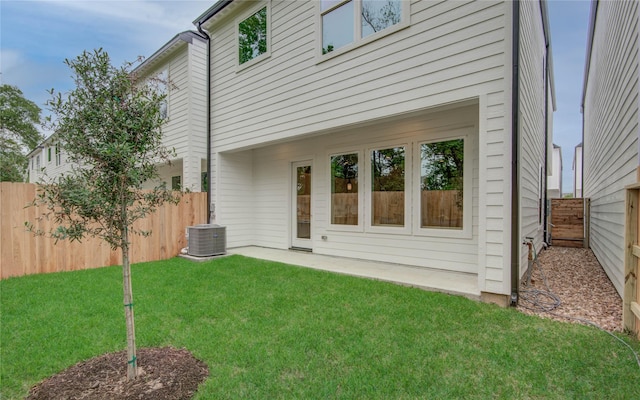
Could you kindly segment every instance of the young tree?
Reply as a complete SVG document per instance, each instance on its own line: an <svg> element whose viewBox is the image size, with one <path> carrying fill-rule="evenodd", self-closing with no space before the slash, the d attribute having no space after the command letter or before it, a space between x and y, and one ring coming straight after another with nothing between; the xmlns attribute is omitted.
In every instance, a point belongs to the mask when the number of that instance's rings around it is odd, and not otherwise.
<svg viewBox="0 0 640 400"><path fill-rule="evenodd" d="M87 235L100 237L114 249L121 249L122 255L124 301L127 335L128 363L127 376L130 380L137 376L136 350L130 264L130 234L147 235L151 232L135 231L132 223L144 217L166 201L178 203L179 193L166 190L164 183L149 191L141 191L143 182L157 178L157 165L168 161L172 153L162 145L160 106L166 95L158 91L156 82L140 82L130 71L131 63L118 68L111 65L109 55L101 49L84 53L73 60L64 60L74 73L76 88L64 96L51 90L52 98L47 104L56 117L52 126L68 159L74 166L72 172L42 185L35 203L46 206L48 217L56 221L57 229L48 233L56 239L80 240Z"/></svg>
<svg viewBox="0 0 640 400"><path fill-rule="evenodd" d="M4 84L0 86L0 181L13 181L17 182L25 180L28 161L26 157L26 152L36 147L45 137L37 130L36 125L40 125L40 108L34 103L24 97L22 91L17 87Z"/></svg>

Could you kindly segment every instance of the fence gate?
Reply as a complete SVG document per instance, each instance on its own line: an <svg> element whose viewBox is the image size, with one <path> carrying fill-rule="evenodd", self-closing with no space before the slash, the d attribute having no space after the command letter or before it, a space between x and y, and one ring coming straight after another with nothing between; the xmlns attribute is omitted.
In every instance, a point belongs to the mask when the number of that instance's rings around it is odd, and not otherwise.
<svg viewBox="0 0 640 400"><path fill-rule="evenodd" d="M569 247L580 247L589 248L589 243L588 233L589 231L589 215L590 203L588 198L564 198L560 199L551 199L550 224L550 244L554 246Z"/></svg>
<svg viewBox="0 0 640 400"><path fill-rule="evenodd" d="M640 292L638 289L637 281L639 273L640 246L638 241L639 237L640 215L638 208L640 205L640 182L626 187L625 222L625 254L624 277L623 302L623 323L625 329L634 332L640 340Z"/></svg>

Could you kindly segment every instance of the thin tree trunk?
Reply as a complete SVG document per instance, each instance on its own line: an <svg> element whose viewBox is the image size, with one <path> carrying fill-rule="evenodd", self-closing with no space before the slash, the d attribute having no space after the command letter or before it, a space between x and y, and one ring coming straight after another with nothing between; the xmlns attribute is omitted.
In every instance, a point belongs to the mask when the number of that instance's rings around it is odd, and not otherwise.
<svg viewBox="0 0 640 400"><path fill-rule="evenodd" d="M127 228L125 227L122 234L122 240L123 276L124 300L125 313L127 336L127 353L128 357L127 366L127 379L131 380L137 378L137 362L136 355L135 332L133 305L133 298L131 282L131 272L129 258L129 245Z"/></svg>

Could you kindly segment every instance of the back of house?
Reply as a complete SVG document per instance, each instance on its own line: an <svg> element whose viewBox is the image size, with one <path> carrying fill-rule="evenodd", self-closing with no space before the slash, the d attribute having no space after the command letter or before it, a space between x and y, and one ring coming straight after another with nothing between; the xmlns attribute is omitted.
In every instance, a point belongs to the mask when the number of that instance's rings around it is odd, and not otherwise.
<svg viewBox="0 0 640 400"><path fill-rule="evenodd" d="M254 246L311 250L315 253L441 269L477 276L477 293L507 301L517 293L517 282L527 265L525 238L530 236L540 249L545 233L544 206L553 102L548 24L544 1L406 1L402 0L286 1L266 0L258 1L219 1L193 22L210 37L211 221L226 226L229 247Z"/></svg>

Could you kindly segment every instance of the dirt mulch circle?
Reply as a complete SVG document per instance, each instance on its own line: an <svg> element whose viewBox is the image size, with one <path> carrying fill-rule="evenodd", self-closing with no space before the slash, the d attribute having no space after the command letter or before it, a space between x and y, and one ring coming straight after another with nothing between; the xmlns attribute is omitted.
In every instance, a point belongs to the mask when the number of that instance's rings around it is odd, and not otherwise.
<svg viewBox="0 0 640 400"><path fill-rule="evenodd" d="M618 293L591 250L582 248L569 248L552 246L538 254L538 265L534 265L530 285L520 285L521 294L518 309L527 314L532 314L565 322L586 323L577 319L589 321L608 331L622 332L622 300ZM559 305L549 312L544 311L527 300L532 298L540 304L547 305L552 309L556 300L546 295L547 291L552 293L559 301Z"/></svg>
<svg viewBox="0 0 640 400"><path fill-rule="evenodd" d="M139 349L137 353L139 376L136 380L126 381L127 360L125 351L103 355L77 364L58 374L48 378L31 389L26 399L30 400L59 399L75 400L79 399L118 400L143 399L166 400L191 399L200 384L210 375L206 364L198 360L187 350L167 347Z"/></svg>

